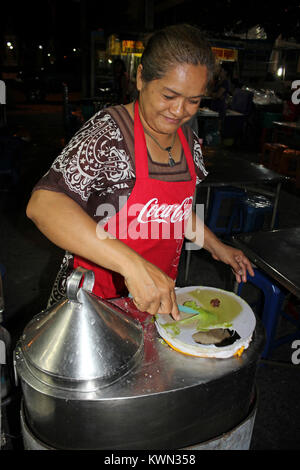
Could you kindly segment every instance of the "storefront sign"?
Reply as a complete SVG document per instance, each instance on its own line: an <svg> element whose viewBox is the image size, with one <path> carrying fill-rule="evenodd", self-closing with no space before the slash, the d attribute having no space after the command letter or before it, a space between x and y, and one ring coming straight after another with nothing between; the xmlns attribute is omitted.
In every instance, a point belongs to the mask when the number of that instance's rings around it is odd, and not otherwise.
<svg viewBox="0 0 300 470"><path fill-rule="evenodd" d="M216 47L212 47L212 50L216 57L218 59L222 61L237 61L238 57L238 51L235 49L220 48Z"/></svg>
<svg viewBox="0 0 300 470"><path fill-rule="evenodd" d="M142 53L144 49L143 44L141 41L127 40L123 40L122 43L122 53Z"/></svg>
<svg viewBox="0 0 300 470"><path fill-rule="evenodd" d="M109 37L107 51L108 55L114 55L137 54L142 54L143 50L144 50L144 46L142 41L134 40L123 40L121 41L118 36L113 34Z"/></svg>

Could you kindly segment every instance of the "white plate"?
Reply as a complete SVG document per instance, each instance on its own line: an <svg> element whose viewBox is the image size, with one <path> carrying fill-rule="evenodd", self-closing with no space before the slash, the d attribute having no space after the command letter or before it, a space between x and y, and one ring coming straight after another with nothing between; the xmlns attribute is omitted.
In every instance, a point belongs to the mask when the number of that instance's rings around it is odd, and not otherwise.
<svg viewBox="0 0 300 470"><path fill-rule="evenodd" d="M176 334L170 329L165 329L163 324L176 322L168 315L156 315L156 325L159 335L174 349L183 353L199 357L227 358L240 353L249 346L256 324L255 316L249 305L241 298L232 292L209 287L191 286L176 289L176 293L178 304L182 304L187 300L194 300L201 307L216 314L218 318L222 321L228 316L230 317L225 319L231 323L230 330L234 330L239 334L240 338L230 345L219 347L212 345L204 345L196 343L191 336L196 332L195 325L186 326L180 328L180 332ZM220 302L219 307L212 307L209 300L219 298ZM195 291L199 294L199 298L195 299L190 293ZM185 318L182 312L180 317ZM211 328L215 328L212 324Z"/></svg>

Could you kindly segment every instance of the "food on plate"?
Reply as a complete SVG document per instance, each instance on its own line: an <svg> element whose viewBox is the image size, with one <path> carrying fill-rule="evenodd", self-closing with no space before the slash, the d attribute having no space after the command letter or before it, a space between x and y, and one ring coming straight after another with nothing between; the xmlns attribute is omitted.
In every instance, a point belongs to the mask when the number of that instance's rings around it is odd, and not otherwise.
<svg viewBox="0 0 300 470"><path fill-rule="evenodd" d="M196 288L187 292L177 294L177 303L184 305L191 305L185 303L187 302L194 301L196 306L217 316L219 322L227 322L232 323L235 318L242 312L242 304L232 294L225 291L218 291L208 288L202 288L200 289ZM212 305L212 300L219 300L219 304L218 307Z"/></svg>
<svg viewBox="0 0 300 470"><path fill-rule="evenodd" d="M172 317L161 314L156 315L155 322L158 332L168 345L176 351L193 356L205 358L229 358L242 353L249 346L256 323L254 314L246 302L234 293L215 288L198 286L200 287L188 287L176 289L176 297L181 317L179 321L175 321Z"/></svg>
<svg viewBox="0 0 300 470"><path fill-rule="evenodd" d="M187 328L191 328L191 327L197 331L205 331L210 329L223 328L229 328L232 324L228 322L221 322L217 315L215 315L198 306L196 302L192 301L187 301L183 305L192 308L192 309L199 312L198 314L182 314L182 319L177 321L173 320L165 323L161 326L169 331L170 334L175 335L180 334L181 329Z"/></svg>
<svg viewBox="0 0 300 470"><path fill-rule="evenodd" d="M229 329L225 329L220 328L216 329L212 329L208 331L202 331L194 333L192 336L195 342L202 344L214 344L219 343L225 339L230 337L231 336L228 330Z"/></svg>
<svg viewBox="0 0 300 470"><path fill-rule="evenodd" d="M200 331L193 334L192 337L196 343L208 345L213 344L218 347L226 346L234 342L238 339L240 339L240 335L235 331L221 328L211 329L207 331Z"/></svg>
<svg viewBox="0 0 300 470"><path fill-rule="evenodd" d="M219 307L220 305L220 300L216 298L214 300L213 298L210 302L210 306L211 305L214 307Z"/></svg>
<svg viewBox="0 0 300 470"><path fill-rule="evenodd" d="M225 336L221 339L225 341L227 335L225 331L232 326L232 321L236 315L240 312L240 304L225 293L220 293L216 298L216 293L210 289L196 289L185 294L179 295L177 299L184 307L188 307L196 313L192 314L181 313L181 319L176 321L172 320L161 325L173 336L178 336L183 329L192 329L195 333L200 332L207 332L208 335L198 335L198 338L205 338L204 341L210 341L203 344L218 344L214 340L208 338L214 334L208 332L211 330L221 330ZM230 338L233 335L229 334Z"/></svg>

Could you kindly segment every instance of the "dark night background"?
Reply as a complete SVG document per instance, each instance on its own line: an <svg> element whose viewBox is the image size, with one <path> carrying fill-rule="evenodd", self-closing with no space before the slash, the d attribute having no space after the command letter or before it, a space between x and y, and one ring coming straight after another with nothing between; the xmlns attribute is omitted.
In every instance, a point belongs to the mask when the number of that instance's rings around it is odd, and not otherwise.
<svg viewBox="0 0 300 470"><path fill-rule="evenodd" d="M82 16L82 11L86 10L87 27L91 29L103 28L113 31L143 31L145 27L145 4L150 16L152 10L154 28L177 22L193 22L211 32L220 34L225 31L245 31L252 26L259 24L264 28L269 38L274 40L280 33L285 37L294 37L299 41L300 35L299 11L300 6L298 1L277 2L265 1L256 1L243 2L239 0L230 0L203 2L196 0L156 0L145 2L141 0L129 0L106 2L90 0L47 0L40 2L30 0L16 5L12 2L1 3L1 32L17 34L23 39L33 40L37 39L46 40L54 37L72 45L79 39Z"/></svg>
<svg viewBox="0 0 300 470"><path fill-rule="evenodd" d="M91 32L102 31L104 43L111 34L117 34L123 39L142 39L146 33L170 24L186 22L196 25L203 29L209 38L220 39L236 39L258 25L263 29L266 39L261 43L272 44L281 35L282 39L300 42L300 6L298 1L277 2L261 1L218 0L206 2L196 0L130 0L101 2L93 0L47 0L40 2L30 0L17 5L12 2L2 3L0 18L0 72L12 72L33 73L43 67L44 74L60 74L60 83L61 78L68 82L70 87L82 91L82 96L90 96L89 91L84 83L89 81L91 58ZM8 40L14 43L14 51L9 51L6 44Z"/></svg>
<svg viewBox="0 0 300 470"><path fill-rule="evenodd" d="M11 174L15 176L15 181L0 172L0 227L1 239L0 266L5 268L3 280L4 304L3 325L11 335L13 346L31 317L45 308L51 289L63 256L63 251L46 239L26 216L25 209L33 187L50 166L74 131L82 124L81 119L85 105L98 106L97 96L89 93L90 79L93 75L92 70L91 32L97 32L103 36L103 51L110 35L114 33L125 39L139 39L146 33L168 25L185 22L199 26L210 38L228 45L237 44L242 86L244 77L253 80L253 87L262 88L274 42L280 36L294 47L286 52L287 76L283 78L274 75L266 87L276 85L279 91L287 90L287 100L291 94L291 80L299 79L300 23L300 0L295 1L191 0L50 0L28 0L23 2L2 1L0 8L0 79L6 82L6 105L0 107L0 135L7 144L3 149L8 152ZM259 405L251 447L255 450L299 450L300 394L299 366L291 365L291 346L287 344L275 351L271 361L259 368L257 378L259 394ZM235 140L221 148L222 159L232 156L259 164L263 140L270 138L274 116L281 116L283 106L281 102L253 105L247 120L247 133L234 144ZM192 271L188 284L207 285L224 288L228 277L227 271L201 251L193 254ZM299 226L300 215L299 190L292 178L282 185L278 211L279 228ZM7 449L23 449L19 421L19 396L8 397L4 420ZM42 100L32 82L43 73L47 76L47 92ZM246 35L257 25L264 29L264 39L251 41ZM69 101L64 98L62 82L67 82L69 89ZM208 159L214 152L214 146L205 148L204 156ZM179 284L184 286L182 262ZM242 34L246 40L241 48L238 43ZM15 45L12 50L6 45L10 40ZM300 151L299 137L296 142Z"/></svg>
<svg viewBox="0 0 300 470"><path fill-rule="evenodd" d="M281 33L283 38L295 38L298 42L300 38L300 6L298 1L272 2L230 0L202 2L198 0L136 0L110 1L105 2L90 0L47 0L40 2L30 0L22 3L5 2L1 4L0 27L2 36L10 34L17 35L23 47L32 45L37 41L52 41L58 49L63 51L80 46L83 30L92 31L100 28L104 29L106 34L126 32L142 32L146 30L156 29L170 23L189 22L199 25L211 35L220 35L231 32L236 33L245 32L250 28L258 24L263 27L269 40L275 40Z"/></svg>
<svg viewBox="0 0 300 470"><path fill-rule="evenodd" d="M264 28L269 38L274 40L280 33L285 37L294 37L298 40L300 36L299 10L300 6L298 1L277 2L265 1L266 2L256 1L243 2L239 0L230 0L203 2L196 0L156 0L145 2L141 0L129 0L106 2L90 0L83 1L77 0L47 0L40 2L31 0L16 5L12 2L1 3L1 32L18 34L22 39L36 40L34 39L46 40L53 37L73 45L79 39L82 10L86 9L87 26L91 29L103 28L113 31L131 30L136 31L143 31L145 24L145 4L148 4L148 9L153 10L155 28L171 23L182 22L193 22L211 32L220 33L230 30L239 31L245 31L252 26L259 24Z"/></svg>

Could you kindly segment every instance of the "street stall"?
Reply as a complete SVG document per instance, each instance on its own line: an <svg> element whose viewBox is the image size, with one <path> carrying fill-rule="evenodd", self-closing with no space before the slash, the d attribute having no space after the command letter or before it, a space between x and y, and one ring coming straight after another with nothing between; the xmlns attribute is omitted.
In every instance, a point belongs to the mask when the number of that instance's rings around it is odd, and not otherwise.
<svg viewBox="0 0 300 470"><path fill-rule="evenodd" d="M124 449L188 449L192 450L221 449L249 449L257 404L255 374L264 338L263 329L247 303L233 293L212 288L203 288L198 298L199 287L177 289L177 298L183 312L193 311L202 326L226 321L228 328L230 323L235 332L226 342L214 345L199 344L192 339L196 326L190 314L185 314L181 322L157 318L154 323L148 314L138 311L130 298L103 300L91 293L94 280L92 271L75 270L68 280L67 297L59 304L35 316L25 328L15 350L15 368L22 387L23 397L21 411L22 430L25 450ZM188 299L196 300L195 304L204 299L205 315L186 306ZM217 297L220 303L218 316L212 312L216 310L210 302ZM83 286L78 287L83 275Z"/></svg>
<svg viewBox="0 0 300 470"><path fill-rule="evenodd" d="M61 224L56 224L58 200L66 202L66 198L57 191L40 192L47 200L46 207L52 206L53 224L58 235L68 232L68 240L65 247L76 253L72 262L72 274L65 272L64 284L66 291L45 310L35 316L24 329L15 349L14 363L16 375L21 385L23 398L20 412L25 449L85 450L116 449L207 449L212 448L249 449L257 404L255 377L264 339L260 323L247 303L230 291L196 285L187 288L175 287L169 278L175 280L184 236L189 235L179 223L190 215L196 182L195 159L180 127L181 120L166 116L163 121L167 126L157 124L156 118L148 119L144 131L139 112L143 105L152 106L157 95L151 94L143 81L140 66L138 74L139 101L120 107L133 122L135 178L134 189L116 215L118 219L118 236L106 239L100 244L102 225L89 220L99 213L99 194L93 181L93 193L97 198L97 210L91 209L91 217L84 216L76 202L68 200L75 211L59 211ZM148 151L145 134L153 138L148 128L153 129L155 124L158 134L167 134L175 140L178 133L192 179L176 182L150 178L148 167ZM115 136L119 137L123 130L106 134L99 131L93 119L88 122L99 137L85 146L83 136L76 144L84 171L89 169L81 152L83 147L94 164L98 156L104 157L104 164L111 164L103 150L108 146L115 162ZM200 96L206 84L206 75L202 68L176 62L170 69L171 77L164 71L172 86L175 74L183 69L194 78L185 82L182 95ZM215 250L227 264L228 255L237 279L253 269L243 253L219 241L207 230ZM174 145L162 148L163 155L151 150L159 165L167 163L168 173L176 164L171 153ZM27 215L35 222L46 213L34 193L27 207ZM137 238L131 231L133 225L141 234L145 215L152 233ZM173 233L166 236L165 230L153 233L169 217ZM78 246L74 248L73 241L86 224L89 237L84 240L77 238ZM180 30L183 38L180 43L187 54L186 31L191 28L183 24ZM162 41L160 36L156 43L155 57L160 60ZM204 46L213 72L214 63L208 44ZM127 282L127 271L135 271L133 285ZM159 294L154 304L152 293L153 279ZM168 33L177 39L179 29L171 26ZM140 209L139 216L129 214L137 202ZM111 263L115 255L120 262L120 268ZM196 56L202 41L193 44ZM107 172L103 168L103 173L96 176L98 183ZM107 187L105 207L112 191ZM149 282L148 269L156 273ZM105 109L103 118L105 123L109 112ZM109 217L108 224L114 224L114 217ZM90 253L80 252L83 245ZM197 32L192 28L191 41ZM182 153L178 144L177 159ZM123 222L123 211L126 218L125 228ZM182 316L178 318L177 304ZM117 244L116 252L109 251ZM124 227L128 232L124 241ZM120 145L120 156L125 155ZM123 250L127 254L122 261Z"/></svg>

